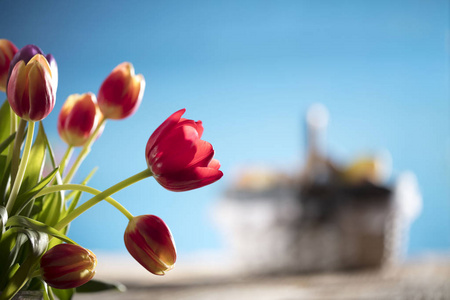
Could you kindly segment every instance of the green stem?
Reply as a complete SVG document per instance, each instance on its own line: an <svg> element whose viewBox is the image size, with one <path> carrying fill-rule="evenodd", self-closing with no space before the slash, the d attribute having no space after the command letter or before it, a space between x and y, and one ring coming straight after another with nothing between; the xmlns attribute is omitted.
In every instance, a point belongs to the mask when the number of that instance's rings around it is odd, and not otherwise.
<svg viewBox="0 0 450 300"><path fill-rule="evenodd" d="M15 125L17 125L16 120L17 115L15 113L10 106L10 132L11 134L17 130L17 126Z"/></svg>
<svg viewBox="0 0 450 300"><path fill-rule="evenodd" d="M22 119L21 118L14 143L12 155L11 168L11 185L15 185L14 184L18 170L19 162L21 147L23 140L27 123L27 121Z"/></svg>
<svg viewBox="0 0 450 300"><path fill-rule="evenodd" d="M16 115L10 106L10 134L12 134L17 131L16 124ZM9 147L9 150L7 155L6 166L8 166L11 161L13 155L14 147ZM6 100L7 102L7 99ZM17 137L17 134L16 135Z"/></svg>
<svg viewBox="0 0 450 300"><path fill-rule="evenodd" d="M145 170L122 181L116 184L97 195L81 205L74 210L65 217L54 226L58 230L60 230L67 226L68 224L80 215L99 202L109 196L119 191L128 186L153 175L149 169L145 169Z"/></svg>
<svg viewBox="0 0 450 300"><path fill-rule="evenodd" d="M10 106L10 134L13 134L17 130L16 126L15 117L16 117L15 113ZM10 147L8 154L8 162L11 159L13 148ZM6 100L7 102L7 99Z"/></svg>
<svg viewBox="0 0 450 300"><path fill-rule="evenodd" d="M92 194L96 196L102 192L91 187L80 184L61 184L63 185L58 185L47 187L40 191L35 197L37 198L44 195L65 190L69 190L86 192ZM130 220L134 217L128 210L117 201L111 197L107 197L103 199L105 200L116 208Z"/></svg>
<svg viewBox="0 0 450 300"><path fill-rule="evenodd" d="M22 182L25 172L28 161L29 155L31 151L31 147L34 133L34 127L35 123L32 121L30 121L28 127L26 140L21 161L20 162L18 172L13 186L11 190L10 196L6 206L8 214L9 216L12 210Z"/></svg>
<svg viewBox="0 0 450 300"><path fill-rule="evenodd" d="M69 146L66 151L64 155L61 160L60 164L60 168L59 171L62 177L65 168L69 161L73 152L74 148L74 147L69 145Z"/></svg>
<svg viewBox="0 0 450 300"><path fill-rule="evenodd" d="M36 270L30 274L31 279L32 278L36 277L41 276L42 273L40 269L38 269Z"/></svg>
<svg viewBox="0 0 450 300"><path fill-rule="evenodd" d="M67 183L70 182L81 164L89 153L92 145L98 135L99 132L101 128L102 128L106 121L106 119L102 119L99 123L93 134L91 135L83 147L74 163L66 176L63 181L63 183Z"/></svg>

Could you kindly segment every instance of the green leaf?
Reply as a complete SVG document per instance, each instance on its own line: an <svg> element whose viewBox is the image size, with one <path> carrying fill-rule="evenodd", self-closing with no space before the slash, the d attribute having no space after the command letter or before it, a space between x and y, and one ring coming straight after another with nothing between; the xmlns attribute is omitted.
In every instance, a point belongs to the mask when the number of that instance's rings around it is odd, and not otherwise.
<svg viewBox="0 0 450 300"><path fill-rule="evenodd" d="M25 175L22 184L19 195L24 192L36 185L40 179L41 173L43 169L46 150L45 144L45 140L42 123L39 123L39 130L34 143L29 157Z"/></svg>
<svg viewBox="0 0 450 300"><path fill-rule="evenodd" d="M21 231L27 236L27 237L30 243L32 253L34 257L38 257L40 256L46 251L49 239L48 240L48 235L43 232L38 231L29 229L25 229Z"/></svg>
<svg viewBox="0 0 450 300"><path fill-rule="evenodd" d="M4 290L3 289L7 282L7 273L11 266L11 261L9 260L13 247L16 243L16 237L17 229L7 229L4 233L0 241L0 290Z"/></svg>
<svg viewBox="0 0 450 300"><path fill-rule="evenodd" d="M46 137L42 123L39 123L39 131L37 135L33 147L31 148L30 159L29 157L25 176L20 189L19 196L22 200L20 201L16 200L13 210L12 210L15 215L20 207L21 209L24 203L30 199L22 199L21 195L29 190L37 184L40 180L42 172L44 167L46 150L45 141ZM32 209L32 203L25 211L25 215L29 215ZM60 213L53 211L56 219ZM49 225L54 225L53 223Z"/></svg>
<svg viewBox="0 0 450 300"><path fill-rule="evenodd" d="M47 224L51 226L56 225L61 218L64 207L64 204L62 200L61 193L57 192L59 193L55 193L49 194L44 196L43 204L43 208L41 213L38 219Z"/></svg>
<svg viewBox="0 0 450 300"><path fill-rule="evenodd" d="M52 287L50 288L54 294L55 295L61 300L71 300L75 292L75 289L57 289Z"/></svg>
<svg viewBox="0 0 450 300"><path fill-rule="evenodd" d="M31 255L26 258L23 264L19 267L10 280L8 280L8 283L4 289L0 296L0 300L12 299L15 294L26 284L31 277L31 274L36 266L38 262L38 258Z"/></svg>
<svg viewBox="0 0 450 300"><path fill-rule="evenodd" d="M44 140L44 142L49 152L49 155L51 163L53 168L55 168L57 167L55 158L53 149L52 148L47 136L44 129L43 125L41 120L39 126L40 130L42 127L42 132Z"/></svg>
<svg viewBox="0 0 450 300"><path fill-rule="evenodd" d="M7 222L7 226L16 226L30 228L36 231L50 235L68 243L77 245L78 244L54 228L36 220L32 219L22 216L11 216Z"/></svg>
<svg viewBox="0 0 450 300"><path fill-rule="evenodd" d="M13 134L12 134L7 138L0 144L0 153L1 153L8 148L8 147L12 142L12 140L13 142L16 135L15 131Z"/></svg>
<svg viewBox="0 0 450 300"><path fill-rule="evenodd" d="M22 228L17 228L14 233L17 233L17 237L16 237L14 245L9 254L8 259L8 266L10 266L14 264L14 263L17 259L19 255L19 252L22 246L26 243L27 239L25 234L24 233Z"/></svg>
<svg viewBox="0 0 450 300"><path fill-rule="evenodd" d="M105 291L110 290L115 290L120 292L124 292L126 291L126 287L122 284L117 282L111 282L95 280L94 279L81 286L76 288L76 292L79 293L88 293Z"/></svg>
<svg viewBox="0 0 450 300"><path fill-rule="evenodd" d="M2 206L0 206L0 241L4 232L6 221L7 223L8 216L6 208Z"/></svg>
<svg viewBox="0 0 450 300"><path fill-rule="evenodd" d="M11 165L11 161L7 162L7 157L4 155L0 155L0 163L3 165L2 169L4 170L0 178L0 204L5 205L6 203L5 197L7 193L7 189L8 183L10 176Z"/></svg>
<svg viewBox="0 0 450 300"><path fill-rule="evenodd" d="M0 108L0 141L4 141L11 134L10 129L10 107L9 103L6 99ZM3 149L0 153L1 155L4 150Z"/></svg>
<svg viewBox="0 0 450 300"><path fill-rule="evenodd" d="M7 163L7 156L5 155L0 155L0 182L2 181L3 175L7 170L6 161ZM9 174L10 173L6 174L8 176Z"/></svg>
<svg viewBox="0 0 450 300"><path fill-rule="evenodd" d="M26 192L18 196L16 200L17 203L20 203L21 207L18 211L19 212L27 205L29 201L45 187L49 184L54 177L57 172L58 172L58 167L51 172L51 173L32 188Z"/></svg>
<svg viewBox="0 0 450 300"><path fill-rule="evenodd" d="M28 281L31 277L31 273L32 273L39 260L39 257L46 251L49 240L47 234L33 230L21 228L17 231L21 234L18 235L14 249L18 249L18 246L24 244L28 239L29 250L31 250L24 261L17 270L8 282L1 295L0 294L0 299L11 299Z"/></svg>

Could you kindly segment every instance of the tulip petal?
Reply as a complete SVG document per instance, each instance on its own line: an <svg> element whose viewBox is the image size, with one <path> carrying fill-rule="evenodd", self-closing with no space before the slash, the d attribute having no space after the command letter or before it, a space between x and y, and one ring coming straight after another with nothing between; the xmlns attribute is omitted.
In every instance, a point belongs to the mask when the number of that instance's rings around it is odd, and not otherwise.
<svg viewBox="0 0 450 300"><path fill-rule="evenodd" d="M185 171L172 174L167 174L164 176L154 178L165 188L171 191L179 192L184 191L188 191L194 189L200 188L213 183L220 179L223 175L222 171L218 170L214 168L204 167L197 167L197 168L186 170Z"/></svg>
<svg viewBox="0 0 450 300"><path fill-rule="evenodd" d="M199 167L207 167L214 155L214 151L212 146L209 142L202 140L197 140L195 147L196 148L196 152L194 157L191 161L186 167L186 168Z"/></svg>
<svg viewBox="0 0 450 300"><path fill-rule="evenodd" d="M166 136L160 142L151 152L149 158L151 159L150 164L152 165L151 169L154 174L161 174L174 172L185 169L195 164L204 159L208 155L213 155L212 151L212 147L207 145L198 138L198 134L195 128L190 126L184 126L182 127L177 127ZM206 166L210 159L203 165Z"/></svg>
<svg viewBox="0 0 450 300"><path fill-rule="evenodd" d="M212 168L218 170L220 167L221 166L219 161L216 159L212 159L208 165L208 168Z"/></svg>
<svg viewBox="0 0 450 300"><path fill-rule="evenodd" d="M146 83L144 77L140 74L131 78L128 88L128 93L123 97L122 102L122 115L118 117L121 119L127 117L136 112L140 105L142 101ZM133 73L134 75L134 70Z"/></svg>
<svg viewBox="0 0 450 300"><path fill-rule="evenodd" d="M126 247L132 256L144 267L150 272L156 275L164 275L166 270L170 270L171 266L165 264L154 252L151 247L146 244L145 239L141 235L137 234L129 234L125 239L125 243Z"/></svg>
<svg viewBox="0 0 450 300"><path fill-rule="evenodd" d="M18 50L14 44L8 40L4 39L0 39L0 90L2 91L6 91L7 87L7 81L9 73L10 65L11 62L14 56L18 51Z"/></svg>
<svg viewBox="0 0 450 300"><path fill-rule="evenodd" d="M30 60L29 67L28 81L29 105L29 118L34 121L41 120L53 109L54 105L53 101L54 97L51 95L53 94L51 82L51 78L49 77L47 72L50 72L50 69L44 57L42 57L45 63L41 63L41 60L35 61Z"/></svg>
<svg viewBox="0 0 450 300"><path fill-rule="evenodd" d="M203 132L203 130L202 121L199 121L195 122L195 121L183 118L181 118L176 127L188 126L192 126L197 131L199 139L200 137L201 139Z"/></svg>
<svg viewBox="0 0 450 300"><path fill-rule="evenodd" d="M8 76L10 77L12 73L12 71L16 64L20 62L20 61L24 61L26 65L35 55L44 53L41 50L38 46L34 45L26 45L18 51L11 61Z"/></svg>
<svg viewBox="0 0 450 300"><path fill-rule="evenodd" d="M160 139L173 129L176 126L180 119L183 114L185 113L186 109L181 109L170 116L156 129L150 137L147 143L146 148L146 157L147 157L149 153L158 142L159 144Z"/></svg>
<svg viewBox="0 0 450 300"><path fill-rule="evenodd" d="M25 62L21 61L16 64L11 74L7 89L7 96L11 107L17 115L22 116L26 112L28 112L29 108L28 96L24 96L25 92L29 94L26 92L28 83Z"/></svg>

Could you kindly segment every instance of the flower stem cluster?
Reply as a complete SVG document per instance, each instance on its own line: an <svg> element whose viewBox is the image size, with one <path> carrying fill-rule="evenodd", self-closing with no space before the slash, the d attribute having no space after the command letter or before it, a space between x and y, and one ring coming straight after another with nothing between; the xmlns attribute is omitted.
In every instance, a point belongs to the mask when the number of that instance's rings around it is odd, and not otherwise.
<svg viewBox="0 0 450 300"><path fill-rule="evenodd" d="M143 74L135 75L132 63L124 62L113 69L100 86L97 96L91 92L70 95L62 106L57 123L58 134L67 145L67 151L59 162L55 158L41 121L51 113L55 105L58 82L58 70L56 61L51 54L45 55L38 46L28 45L19 50L9 40L0 40L0 91L6 91L6 99L0 109L0 299L12 299L20 289L42 289L46 299L52 299L59 289L66 289L69 294L93 278L97 261L95 255L89 250L79 245L67 236L68 226L72 221L98 203L104 200L123 214L128 220L128 225L124 231L124 242L130 254L151 273L161 276L174 267L177 257L174 239L167 225L159 217L150 214L134 216L111 195L145 178L154 177L161 186L171 191L185 191L199 188L219 180L222 176L219 162L213 158L214 152L211 144L201 139L203 131L202 122L182 118L185 109L175 112L150 135L145 151L146 166L144 170L101 191L87 185L92 172L80 183L74 183L73 178L94 144L103 131L108 119L117 120L127 118L136 112L143 98L145 86ZM50 159L53 170L44 177L43 168L46 158ZM79 206L78 201L83 193L92 194L91 198ZM74 147L81 147L78 155L70 165Z"/></svg>

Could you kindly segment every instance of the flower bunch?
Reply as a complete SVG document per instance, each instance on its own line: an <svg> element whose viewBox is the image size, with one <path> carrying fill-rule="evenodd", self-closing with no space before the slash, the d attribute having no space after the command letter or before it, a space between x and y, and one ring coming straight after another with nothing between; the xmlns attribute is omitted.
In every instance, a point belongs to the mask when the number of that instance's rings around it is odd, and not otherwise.
<svg viewBox="0 0 450 300"><path fill-rule="evenodd" d="M41 121L51 113L55 105L58 82L58 70L56 61L51 54L45 55L41 49L33 45L28 45L19 50L9 40L0 40L0 90L5 91L7 99L0 109L0 299L12 299L19 290L42 290L45 299L69 299L81 285L90 286L84 290L103 289L110 285L89 285L95 273L96 259L94 253L78 244L67 236L68 224L96 204L104 200L119 210L129 221L124 234L125 245L132 256L151 273L161 275L173 268L176 260L175 242L169 229L162 219L154 215L134 216L110 195L140 180L153 176L161 186L171 191L186 191L202 187L222 178L219 162L213 158L214 152L211 144L201 139L203 131L202 122L183 118L184 108L169 116L151 135L144 150L147 165L143 171L124 180L103 191L87 186L91 173L80 184L73 183L72 179L105 127L107 120L119 120L131 116L138 108L143 98L145 87L144 75L136 75L132 64L124 62L113 69L100 86L98 93L73 94L67 98L58 116L57 127L61 139L68 145L66 152L59 163L55 158ZM43 167L46 159L50 160L52 171L47 175L43 176ZM78 203L82 193L93 194L92 198L82 204ZM68 167L75 146L81 148L73 163Z"/></svg>

